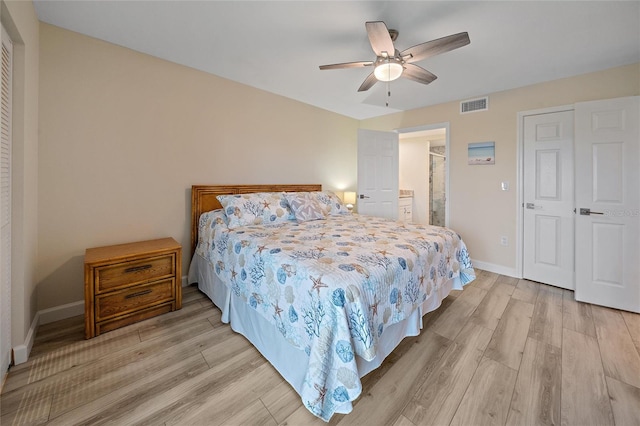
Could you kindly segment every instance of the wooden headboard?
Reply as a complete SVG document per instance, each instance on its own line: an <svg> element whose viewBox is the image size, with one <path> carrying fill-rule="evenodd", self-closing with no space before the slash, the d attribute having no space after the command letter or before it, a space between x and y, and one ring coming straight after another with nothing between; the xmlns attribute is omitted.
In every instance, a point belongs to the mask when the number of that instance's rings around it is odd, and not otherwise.
<svg viewBox="0 0 640 426"><path fill-rule="evenodd" d="M232 194L238 194L262 192L294 192L317 191L322 190L322 186L317 184L295 184L273 185L262 185L193 185L191 195L191 257L194 253L198 239L198 224L200 215L205 212L222 208L216 197L219 195Z"/></svg>

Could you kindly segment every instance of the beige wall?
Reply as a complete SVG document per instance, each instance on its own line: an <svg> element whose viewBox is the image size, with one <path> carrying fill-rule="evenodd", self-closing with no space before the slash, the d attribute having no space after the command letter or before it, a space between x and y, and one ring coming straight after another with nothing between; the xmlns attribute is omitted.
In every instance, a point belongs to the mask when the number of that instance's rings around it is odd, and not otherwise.
<svg viewBox="0 0 640 426"><path fill-rule="evenodd" d="M327 189L355 189L358 121L185 67L42 23L40 29L40 108L39 217L38 310L83 300L83 255L87 247L170 236L183 244L183 275L189 263L190 188L192 184L267 183L320 183Z"/></svg>
<svg viewBox="0 0 640 426"><path fill-rule="evenodd" d="M459 101L398 113L361 122L361 127L376 130L390 130L398 128L408 128L436 123L450 122L450 214L450 226L458 231L466 241L473 259L515 271L516 265L516 253L517 177L518 112L571 104L576 102L634 95L640 94L640 63L603 71L496 93L490 94L489 111L459 115ZM495 141L496 163L492 166L467 166L467 146L469 142ZM505 192L500 189L500 181L510 181L511 189ZM500 236L508 236L509 247L500 246Z"/></svg>
<svg viewBox="0 0 640 426"><path fill-rule="evenodd" d="M514 271L517 205L517 112L590 100L640 94L640 69L638 64L512 90L491 94L489 112L460 115L458 101L358 122L348 118L42 23L40 27L40 119L38 223L38 310L82 300L82 259L86 247L171 235L188 248L189 236L189 187L195 183L321 183L328 189L356 189L356 127L387 130L450 122L450 225L463 235L475 259ZM467 143L480 141L496 141L496 164L492 166L467 166ZM500 191L500 181L510 181L511 191ZM510 247L500 246L501 235L509 237ZM186 249L183 260L186 269L189 260Z"/></svg>
<svg viewBox="0 0 640 426"><path fill-rule="evenodd" d="M39 24L32 2L14 1L3 1L0 12L2 23L14 43L13 54L14 62L13 66L12 173L12 307L12 347L24 344L30 327L37 310L36 301L37 221L38 127Z"/></svg>

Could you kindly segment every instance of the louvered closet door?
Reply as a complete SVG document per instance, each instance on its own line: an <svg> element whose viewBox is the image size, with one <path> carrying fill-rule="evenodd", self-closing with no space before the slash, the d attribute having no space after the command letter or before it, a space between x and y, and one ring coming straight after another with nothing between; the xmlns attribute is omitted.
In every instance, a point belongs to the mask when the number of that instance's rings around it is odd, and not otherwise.
<svg viewBox="0 0 640 426"><path fill-rule="evenodd" d="M11 95L12 77L12 43L3 27L2 30L1 40L2 60L1 70L0 125L0 312L0 353L1 359L0 372L4 375L11 361L11 109L12 99Z"/></svg>

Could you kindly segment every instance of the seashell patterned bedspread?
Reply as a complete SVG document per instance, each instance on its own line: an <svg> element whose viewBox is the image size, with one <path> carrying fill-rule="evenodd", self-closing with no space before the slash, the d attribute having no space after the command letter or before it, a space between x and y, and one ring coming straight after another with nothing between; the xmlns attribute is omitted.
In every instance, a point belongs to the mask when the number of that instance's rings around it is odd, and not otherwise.
<svg viewBox="0 0 640 426"><path fill-rule="evenodd" d="M232 229L227 228L222 210L202 214L197 253L212 264L216 273L238 298L247 303L280 331L287 341L307 354L309 359L301 397L305 405L315 415L328 422L338 406L359 396L362 389L354 356L370 360L375 356L377 343L387 327L403 320L437 292L446 281L454 280L454 289L460 289L475 278L467 249L460 236L450 229L434 226L402 223L380 218L356 215L343 215L299 223L295 221L273 225L253 225Z"/></svg>

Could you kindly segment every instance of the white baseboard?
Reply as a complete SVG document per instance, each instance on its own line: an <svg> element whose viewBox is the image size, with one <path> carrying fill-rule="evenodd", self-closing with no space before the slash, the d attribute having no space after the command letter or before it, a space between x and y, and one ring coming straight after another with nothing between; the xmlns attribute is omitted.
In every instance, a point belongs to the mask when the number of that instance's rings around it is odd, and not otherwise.
<svg viewBox="0 0 640 426"><path fill-rule="evenodd" d="M74 302L68 304L46 309L39 311L40 320L39 324L47 324L56 321L80 315L84 315L84 300L80 301Z"/></svg>
<svg viewBox="0 0 640 426"><path fill-rule="evenodd" d="M42 310L37 312L31 325L24 343L13 348L14 363L17 365L26 362L33 345L37 329L40 324L47 324L56 321L84 314L84 300ZM181 277L181 283L182 287L188 286L187 275Z"/></svg>
<svg viewBox="0 0 640 426"><path fill-rule="evenodd" d="M520 278L517 273L516 269L481 261L475 260L471 260L473 267L476 268L495 273L512 277Z"/></svg>
<svg viewBox="0 0 640 426"><path fill-rule="evenodd" d="M79 301L55 307L46 309L37 312L27 334L24 343L13 348L13 360L16 365L21 364L27 361L34 342L37 329L40 324L45 324L64 319L84 314L84 301Z"/></svg>
<svg viewBox="0 0 640 426"><path fill-rule="evenodd" d="M36 333L40 318L40 312L37 312L32 322L26 337L24 343L13 348L13 361L15 365L25 363L28 359L31 350L33 346Z"/></svg>

